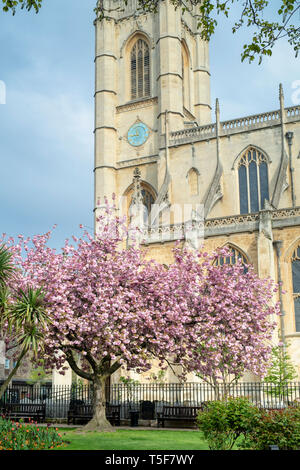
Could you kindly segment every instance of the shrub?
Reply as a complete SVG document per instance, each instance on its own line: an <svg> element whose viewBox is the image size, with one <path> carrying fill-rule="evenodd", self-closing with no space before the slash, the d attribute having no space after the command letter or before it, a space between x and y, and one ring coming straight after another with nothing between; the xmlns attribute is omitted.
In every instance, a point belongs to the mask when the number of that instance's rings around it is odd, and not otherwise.
<svg viewBox="0 0 300 470"><path fill-rule="evenodd" d="M244 440L240 443L239 447L246 449L261 450L268 450L270 445L278 445L280 450L300 450L300 409L295 407L294 408L290 407L282 410L274 410L272 411L260 410L260 418L253 429L245 436Z"/></svg>
<svg viewBox="0 0 300 470"><path fill-rule="evenodd" d="M23 421L15 422L0 417L0 450L46 450L57 448L63 445L61 436L58 431L58 429L39 425L31 422L27 425Z"/></svg>
<svg viewBox="0 0 300 470"><path fill-rule="evenodd" d="M197 421L199 428L204 434L205 439L206 439L211 450L231 450L238 438L242 435L246 436L249 431L254 427L258 419L259 410L247 398L241 397L237 398L228 398L226 401L224 400L209 402L206 405L205 410L198 414Z"/></svg>

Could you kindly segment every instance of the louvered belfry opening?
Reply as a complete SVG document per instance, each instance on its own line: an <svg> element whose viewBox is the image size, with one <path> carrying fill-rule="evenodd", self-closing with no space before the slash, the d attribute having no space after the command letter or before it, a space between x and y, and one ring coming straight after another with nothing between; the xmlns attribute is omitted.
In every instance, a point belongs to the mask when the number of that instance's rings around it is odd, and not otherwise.
<svg viewBox="0 0 300 470"><path fill-rule="evenodd" d="M147 43L142 39L138 39L134 45L131 52L131 99L136 99L150 96L150 64L149 47Z"/></svg>

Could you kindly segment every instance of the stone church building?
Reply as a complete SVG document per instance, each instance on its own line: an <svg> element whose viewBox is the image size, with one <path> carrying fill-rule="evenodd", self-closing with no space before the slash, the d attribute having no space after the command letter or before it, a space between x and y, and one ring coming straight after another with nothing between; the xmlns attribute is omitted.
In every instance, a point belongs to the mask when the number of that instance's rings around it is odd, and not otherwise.
<svg viewBox="0 0 300 470"><path fill-rule="evenodd" d="M278 109L261 114L236 118L222 122L218 102L211 103L210 92L209 44L201 39L197 25L197 17L192 8L182 13L181 9L175 10L168 0L159 1L157 13L144 13L137 10L137 0L128 0L127 7L121 0L104 0L106 15L105 19L95 21L96 38L95 125L95 219L101 208L101 200L115 193L121 210L134 218L142 206L140 221L145 233L143 243L147 246L150 256L164 263L172 262L172 248L179 232L192 247L201 246L201 231L203 236L205 249L211 251L220 246L229 246L232 256L219 262L234 263L239 256L246 263L252 264L261 278L270 277L282 283L278 297L281 303L281 316L278 320L278 335L290 344L289 352L300 374L300 106L285 107L283 88L279 86ZM185 230L185 223L190 221L191 230Z"/></svg>

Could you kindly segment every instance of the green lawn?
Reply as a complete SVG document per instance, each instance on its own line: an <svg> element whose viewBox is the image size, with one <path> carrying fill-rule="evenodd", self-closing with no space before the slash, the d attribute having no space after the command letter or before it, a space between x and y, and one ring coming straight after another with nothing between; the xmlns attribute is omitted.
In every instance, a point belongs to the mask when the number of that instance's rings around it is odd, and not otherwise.
<svg viewBox="0 0 300 470"><path fill-rule="evenodd" d="M201 432L195 431L179 431L157 430L127 430L119 429L112 433L103 433L95 432L81 433L76 430L62 429L59 432L61 433L64 441L70 441L60 450L207 450L208 447L204 440Z"/></svg>

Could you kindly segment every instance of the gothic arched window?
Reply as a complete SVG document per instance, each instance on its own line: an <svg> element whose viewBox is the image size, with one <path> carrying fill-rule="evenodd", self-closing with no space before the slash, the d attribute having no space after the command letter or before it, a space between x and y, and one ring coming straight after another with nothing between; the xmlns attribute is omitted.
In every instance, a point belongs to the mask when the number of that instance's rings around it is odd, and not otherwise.
<svg viewBox="0 0 300 470"><path fill-rule="evenodd" d="M145 209L144 212L144 221L145 225L149 223L149 217L151 212L151 208L154 203L154 198L152 194L146 189L142 189L141 192L143 199L143 204Z"/></svg>
<svg viewBox="0 0 300 470"><path fill-rule="evenodd" d="M195 168L191 168L188 173L187 177L188 179L188 183L190 191L191 196L198 195L198 172Z"/></svg>
<svg viewBox="0 0 300 470"><path fill-rule="evenodd" d="M150 96L150 58L149 47L147 43L142 39L138 39L132 48L130 57L131 71L131 100Z"/></svg>
<svg viewBox="0 0 300 470"><path fill-rule="evenodd" d="M269 193L268 170L267 159L265 155L257 149L251 147L244 153L239 162L238 168L239 178L240 213L243 214L257 212L264 208L265 200L269 200Z"/></svg>
<svg viewBox="0 0 300 470"><path fill-rule="evenodd" d="M146 184L142 183L141 188L141 193L143 201L143 214L144 224L147 225L150 223L150 219L151 209L152 205L154 204L156 195L147 187L146 188ZM132 203L133 193L134 192L132 186L131 188L127 193L127 213L129 214Z"/></svg>
<svg viewBox="0 0 300 470"><path fill-rule="evenodd" d="M293 253L292 258L292 274L293 290L294 304L295 320L296 332L300 332L300 244L299 242L298 246Z"/></svg>
<svg viewBox="0 0 300 470"><path fill-rule="evenodd" d="M186 109L190 110L190 100L189 93L190 95L189 84L189 57L187 47L185 43L186 42L182 42L182 87L183 101L183 105Z"/></svg>
<svg viewBox="0 0 300 470"><path fill-rule="evenodd" d="M249 262L244 254L237 248L229 244L225 247L223 247L228 249L230 253L229 254L228 256L220 256L216 259L215 264L217 266L222 266L226 264L232 265L236 264L239 259L245 267L244 271L247 272L247 266Z"/></svg>

